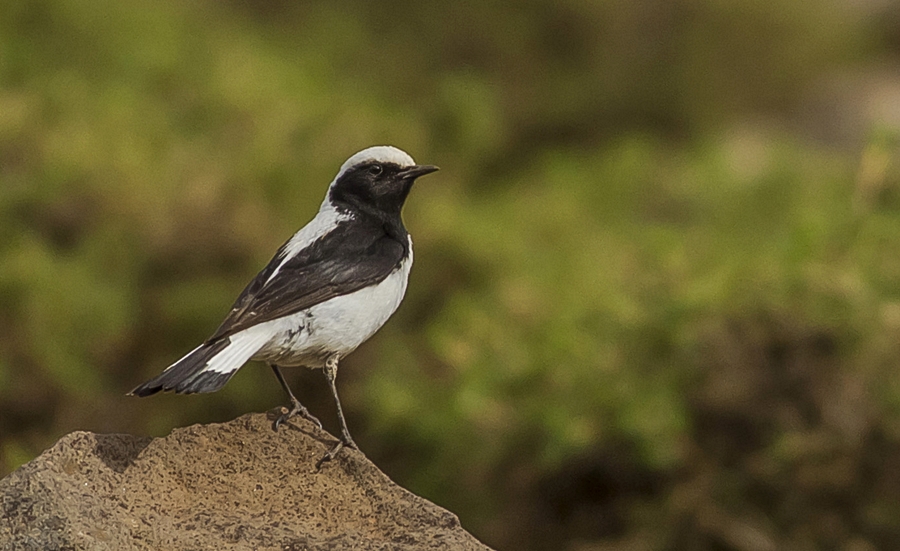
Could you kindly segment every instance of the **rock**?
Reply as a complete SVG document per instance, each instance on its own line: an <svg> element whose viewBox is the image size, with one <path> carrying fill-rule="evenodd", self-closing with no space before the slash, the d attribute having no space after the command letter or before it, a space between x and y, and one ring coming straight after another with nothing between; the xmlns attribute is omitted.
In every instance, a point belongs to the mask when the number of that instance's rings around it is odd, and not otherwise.
<svg viewBox="0 0 900 551"><path fill-rule="evenodd" d="M52 448L0 481L0 551L104 550L229 550L398 549L489 550L461 527L455 515L396 485L358 451L346 449L317 473L315 463L335 440L303 421L291 421L275 433L265 414L249 414L224 424L196 425L173 431L168 437L153 439L128 435L75 432L61 438Z"/></svg>

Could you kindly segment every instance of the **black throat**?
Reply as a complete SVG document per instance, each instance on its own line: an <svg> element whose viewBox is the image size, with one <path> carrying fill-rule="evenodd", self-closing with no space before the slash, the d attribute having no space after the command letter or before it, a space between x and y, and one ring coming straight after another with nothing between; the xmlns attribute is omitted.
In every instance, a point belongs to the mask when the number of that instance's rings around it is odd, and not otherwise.
<svg viewBox="0 0 900 551"><path fill-rule="evenodd" d="M338 177L329 191L329 200L337 206L345 205L353 210L379 218L390 224L402 226L400 213L414 182L414 178L409 178L403 171L402 167L394 163L371 161L352 167Z"/></svg>
<svg viewBox="0 0 900 551"><path fill-rule="evenodd" d="M403 223L399 208L394 212L388 212L382 209L376 208L369 204L357 201L345 201L337 200L330 194L329 199L337 211L350 217L350 220L343 223L375 232L381 231L388 237L396 241L402 245L406 257L409 253L409 234Z"/></svg>

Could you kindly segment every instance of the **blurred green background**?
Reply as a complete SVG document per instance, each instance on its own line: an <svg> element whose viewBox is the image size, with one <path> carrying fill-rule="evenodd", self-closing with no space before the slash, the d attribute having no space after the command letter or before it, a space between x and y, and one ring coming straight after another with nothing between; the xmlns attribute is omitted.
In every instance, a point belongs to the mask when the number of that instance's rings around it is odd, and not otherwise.
<svg viewBox="0 0 900 551"><path fill-rule="evenodd" d="M407 299L387 327L343 363L339 383L352 432L366 454L400 484L454 511L473 534L497 549L832 550L900 549L900 4L886 0L647 0L483 2L228 1L4 0L0 8L0 475L6 474L73 430L161 435L186 424L219 421L280 406L285 398L267 367L251 363L216 395L127 398L124 393L170 364L213 331L238 293L283 241L313 216L332 177L349 154L373 144L392 143L443 170L416 186L404 215L417 246ZM288 372L301 400L334 431L334 412L321 372Z"/></svg>

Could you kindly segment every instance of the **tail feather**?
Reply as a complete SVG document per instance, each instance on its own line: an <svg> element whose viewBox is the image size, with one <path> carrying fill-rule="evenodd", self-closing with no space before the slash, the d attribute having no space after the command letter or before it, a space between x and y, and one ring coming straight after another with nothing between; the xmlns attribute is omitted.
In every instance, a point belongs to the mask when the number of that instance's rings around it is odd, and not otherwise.
<svg viewBox="0 0 900 551"><path fill-rule="evenodd" d="M251 358L262 346L265 341L246 331L234 335L201 345L170 366L159 375L135 388L130 394L143 397L162 391L172 390L180 394L203 393L213 392L223 387L239 368Z"/></svg>

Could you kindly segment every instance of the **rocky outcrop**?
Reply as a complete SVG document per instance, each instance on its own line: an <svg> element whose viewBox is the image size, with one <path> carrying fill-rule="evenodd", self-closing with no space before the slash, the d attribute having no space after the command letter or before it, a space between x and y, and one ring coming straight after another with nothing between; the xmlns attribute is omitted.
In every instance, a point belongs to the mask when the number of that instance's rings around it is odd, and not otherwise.
<svg viewBox="0 0 900 551"><path fill-rule="evenodd" d="M52 448L0 481L0 548L4 551L83 549L98 550L216 550L411 549L483 550L489 549L461 528L457 516L398 486L356 450L343 450L335 460L316 470L315 463L334 441L302 421L291 421L275 433L265 414L250 414L224 424L197 425L173 431L168 437L154 439L118 434L71 433L58 441Z"/></svg>

